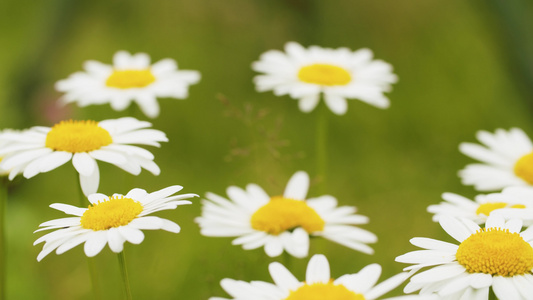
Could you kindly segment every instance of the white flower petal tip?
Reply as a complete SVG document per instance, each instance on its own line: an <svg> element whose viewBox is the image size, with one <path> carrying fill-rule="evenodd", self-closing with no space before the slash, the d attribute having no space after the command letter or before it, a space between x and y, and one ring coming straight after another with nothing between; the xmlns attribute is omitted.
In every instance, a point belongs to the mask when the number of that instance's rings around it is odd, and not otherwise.
<svg viewBox="0 0 533 300"><path fill-rule="evenodd" d="M507 187L516 186L533 186L533 168L531 162L533 159L533 144L528 136L521 130L517 128L513 128L508 131L502 129L498 129L493 133L483 131L477 132L477 138L481 143L481 145L472 143L461 143L458 148L462 153L480 162L475 164L469 164L459 172L463 184L468 185L473 185L476 190L483 191L497 191Z"/></svg>
<svg viewBox="0 0 533 300"><path fill-rule="evenodd" d="M310 236L320 236L334 242L364 253L373 253L372 249L365 244L374 243L377 239L375 235L356 226L367 222L368 218L355 214L357 208L346 206L337 206L337 200L333 197L328 195L306 199L309 186L309 176L304 171L298 171L291 177L282 196L268 196L265 191L255 184L250 184L244 189L233 186L227 188L227 198L211 193L206 193L206 199L202 200L202 215L194 220L200 225L202 235L214 237L235 237L233 245L241 245L246 250L255 249L263 247L266 254L271 257L276 257L285 252L295 257L300 258L306 257L309 252Z"/></svg>
<svg viewBox="0 0 533 300"><path fill-rule="evenodd" d="M179 70L176 62L172 59L164 59L150 65L150 57L145 53L138 53L133 55L125 51L118 51L113 57L113 65L108 65L95 61L87 61L84 65L85 71L74 73L67 78L59 81L55 84L55 89L66 94L60 98L62 103L76 103L81 106L108 104L115 110L121 111L127 108L132 102L136 103L144 114L151 118L159 116L160 109L156 98L167 98L184 99L188 97L188 90L190 85L198 83L201 77L199 71Z"/></svg>
<svg viewBox="0 0 533 300"><path fill-rule="evenodd" d="M80 208L65 204L55 203L49 206L53 208L75 216L61 219L57 219L45 222L39 225L40 229L35 232L46 230L55 230L35 240L34 245L44 242L44 246L37 259L39 261L55 250L58 255L84 243L84 253L89 257L93 257L102 251L106 244L114 253L120 253L123 249L125 241L134 244L140 244L145 239L142 230L156 230L160 229L174 233L179 233L181 229L179 225L172 221L148 215L161 210L175 209L179 205L191 203L187 200L183 200L197 195L193 194L173 195L181 190L181 186L172 186L152 193L139 189L133 189L124 196L120 194L109 196L101 194L92 194L88 196L91 203L88 208Z"/></svg>
<svg viewBox="0 0 533 300"><path fill-rule="evenodd" d="M322 94L328 108L337 115L344 115L347 110L347 99L357 99L379 108L389 108L389 101L384 95L398 79L396 75L392 73L392 66L384 61L372 59L372 52L367 49L352 51L346 48L331 49L314 46L306 48L295 42L289 42L284 46L285 52L274 50L268 51L260 55L260 59L252 64L252 69L260 73L253 80L258 92L271 91L277 96L288 95L294 99L298 99L298 105L301 111L307 113L313 110L317 105Z"/></svg>
<svg viewBox="0 0 533 300"><path fill-rule="evenodd" d="M511 295L510 299L528 299L533 289L533 282L530 275L533 270L533 235L528 234L527 230L521 232L521 219L512 219L506 222L504 218L490 214L485 227L481 228L471 220L454 218L447 216L440 218L439 222L447 233L458 241L459 245L426 238L413 238L410 243L423 249L407 253L396 258L399 262L413 264L403 270L410 271L409 275L417 274L411 277L410 281L403 291L409 293L420 290L420 294L437 294L447 299L479 299L487 297L489 289L493 290L498 299L506 299Z"/></svg>
<svg viewBox="0 0 533 300"><path fill-rule="evenodd" d="M158 173L159 168L153 161L154 157L150 152L133 144L158 146L160 142L167 140L166 135L161 131L148 128L152 124L129 117L117 119L97 122L92 120L78 121L69 120L60 122L51 127L34 127L27 130L7 135L0 135L0 146L4 143L10 146L0 149L6 151L1 161L0 166L9 169L10 177L20 173L27 177L32 177L38 174L48 172L72 160L72 164L78 173L82 190L87 196L96 192L100 181L100 174L97 160L112 164L132 174L139 174L143 168L153 173Z"/></svg>
<svg viewBox="0 0 533 300"><path fill-rule="evenodd" d="M258 281L246 282L226 278L221 281L221 286L234 300L239 299L260 299L279 300L288 299L289 294L296 299L308 299L304 296L309 294L311 291L316 299L340 299L338 295L344 295L344 298L356 299L360 297L363 299L376 299L398 287L407 278L408 274L402 273L396 275L376 285L381 273L381 267L376 264L366 266L357 273L349 274L344 275L336 279L331 279L330 274L329 262L325 256L321 255L314 255L310 260L308 264L304 280L298 280L288 269L278 262L271 263L268 268L273 281L272 283ZM216 297L210 299L224 299Z"/></svg>

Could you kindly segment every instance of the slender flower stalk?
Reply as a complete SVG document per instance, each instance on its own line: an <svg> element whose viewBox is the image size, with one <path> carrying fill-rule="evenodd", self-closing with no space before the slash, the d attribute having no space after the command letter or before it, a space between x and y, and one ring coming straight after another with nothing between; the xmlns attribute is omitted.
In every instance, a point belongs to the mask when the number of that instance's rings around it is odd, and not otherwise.
<svg viewBox="0 0 533 300"><path fill-rule="evenodd" d="M328 159L327 152L327 141L328 123L327 116L328 112L324 104L318 110L317 118L316 137L316 153L317 173L320 177L321 184L320 185L320 193L324 193L327 189L327 163Z"/></svg>
<svg viewBox="0 0 533 300"><path fill-rule="evenodd" d="M117 254L118 258L119 266L120 267L123 284L123 288L125 297L125 299L130 300L132 299L131 291L129 282L129 278L127 270L125 255L124 251L121 252Z"/></svg>
<svg viewBox="0 0 533 300"><path fill-rule="evenodd" d="M6 249L5 226L6 224L5 219L7 215L6 212L7 201L8 191L8 181L7 177L2 177L0 180L0 300L6 299L6 261L7 263L6 254Z"/></svg>

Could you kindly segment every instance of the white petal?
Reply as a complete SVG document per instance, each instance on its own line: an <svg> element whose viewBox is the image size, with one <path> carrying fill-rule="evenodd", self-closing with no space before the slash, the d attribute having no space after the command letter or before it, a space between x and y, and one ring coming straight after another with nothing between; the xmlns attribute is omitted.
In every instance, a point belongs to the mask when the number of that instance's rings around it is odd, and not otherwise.
<svg viewBox="0 0 533 300"><path fill-rule="evenodd" d="M84 176L88 176L92 175L96 167L96 162L89 154L85 152L80 152L82 153L77 153L73 155L72 162L75 168L78 172L79 174Z"/></svg>
<svg viewBox="0 0 533 300"><path fill-rule="evenodd" d="M306 284L321 283L328 283L331 278L330 275L330 269L328 261L324 255L314 255L309 262L307 267L306 274Z"/></svg>
<svg viewBox="0 0 533 300"><path fill-rule="evenodd" d="M343 97L332 95L326 94L325 97L325 102L329 109L334 113L338 115L343 115L346 113L347 109L347 100Z"/></svg>
<svg viewBox="0 0 533 300"><path fill-rule="evenodd" d="M125 239L119 232L117 228L109 228L111 229L105 231L107 235L108 244L111 250L116 253L119 253L123 251L123 245L125 241Z"/></svg>
<svg viewBox="0 0 533 300"><path fill-rule="evenodd" d="M79 174L80 182L81 187L83 192L86 196L96 193L98 189L100 176L99 178L99 171L98 167L95 167L93 173L89 176L84 176L81 174Z"/></svg>
<svg viewBox="0 0 533 300"><path fill-rule="evenodd" d="M106 233L105 231L97 231L99 232L94 232L87 238L87 242L85 242L84 246L84 250L85 254L89 257L93 257L99 253L105 246L107 242Z"/></svg>
<svg viewBox="0 0 533 300"><path fill-rule="evenodd" d="M87 209L85 208L81 208L74 206L66 204L59 203L55 203L50 205L51 208L65 212L65 213L77 216L82 216Z"/></svg>
<svg viewBox="0 0 533 300"><path fill-rule="evenodd" d="M284 197L299 200L305 200L306 198L309 187L309 177L307 173L303 171L297 171L291 178L288 183L284 192Z"/></svg>
<svg viewBox="0 0 533 300"><path fill-rule="evenodd" d="M291 290L295 290L301 285L300 283L289 270L279 263L274 262L269 265L269 271L272 278L275 284L282 289L287 291Z"/></svg>
<svg viewBox="0 0 533 300"><path fill-rule="evenodd" d="M314 108L315 109L319 102L320 96L320 94L316 94L304 97L303 97L298 100L298 106L301 111L305 113L311 112Z"/></svg>

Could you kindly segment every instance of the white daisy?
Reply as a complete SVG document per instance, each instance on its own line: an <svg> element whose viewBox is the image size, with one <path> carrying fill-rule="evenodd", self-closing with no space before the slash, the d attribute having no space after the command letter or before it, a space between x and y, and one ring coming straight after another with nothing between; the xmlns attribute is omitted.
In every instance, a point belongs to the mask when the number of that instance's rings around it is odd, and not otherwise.
<svg viewBox="0 0 533 300"><path fill-rule="evenodd" d="M20 133L7 133L0 136L0 140L9 142L9 146L0 148L0 156L8 154L0 163L0 170L10 170L10 178L23 171L23 177L30 178L38 174L50 171L72 160L73 165L79 174L81 188L86 196L97 191L99 183L99 170L96 160L107 162L115 165L131 174L138 175L142 167L157 176L160 172L159 167L153 162L154 156L147 150L130 144L150 145L160 147L159 143L168 141L165 134L159 130L149 129L151 123L128 117L118 119L101 121L63 121L50 128L39 126Z"/></svg>
<svg viewBox="0 0 533 300"><path fill-rule="evenodd" d="M370 300L377 299L397 287L408 277L408 273L400 273L376 285L381 273L381 266L377 264L372 264L365 267L357 273L344 275L334 280L330 278L330 267L326 257L322 255L314 255L308 263L305 281L300 281L287 269L279 263L275 262L269 265L270 274L275 284L257 281L247 282L228 279L223 279L220 284L226 292L236 300L252 299L257 300L335 300L339 299L348 300ZM423 299L417 295L390 298L386 299ZM213 297L209 300L226 300L225 298Z"/></svg>
<svg viewBox="0 0 533 300"><path fill-rule="evenodd" d="M521 220L515 219L506 222L502 217L495 215L490 215L483 229L469 219L458 219L446 216L440 218L439 223L448 234L460 243L459 245L427 238L411 238L411 243L426 250L413 251L397 257L395 261L413 264L403 270L410 270L417 271L427 266L431 268L413 276L403 292L409 293L420 290L420 294L436 293L444 299L487 299L491 287L498 299L507 300L533 299L533 227L521 232L522 224Z"/></svg>
<svg viewBox="0 0 533 300"><path fill-rule="evenodd" d="M166 97L184 99L188 97L188 86L200 81L200 73L196 71L184 70L178 70L175 60L166 58L151 65L149 56L144 53L131 54L125 51L118 51L113 58L113 65L107 65L97 61L87 61L84 65L85 72L77 72L71 75L66 79L57 82L55 87L58 91L67 93L60 99L65 103L76 102L81 106L110 103L112 108L119 111L129 106L132 101L136 102L142 111L150 118L158 117L160 108L157 101L157 97Z"/></svg>
<svg viewBox="0 0 533 300"><path fill-rule="evenodd" d="M135 244L140 244L144 238L143 230L155 230L160 229L175 233L180 231L179 225L169 220L147 215L157 211L173 209L180 205L190 204L191 202L184 199L198 196L194 194L171 195L180 191L183 187L175 185L149 194L143 189L133 189L125 195L115 194L110 197L98 193L89 195L88 199L91 204L88 208L81 208L66 204L56 203L49 206L53 208L75 216L66 218L52 220L39 225L38 231L58 229L41 237L35 241L34 245L45 242L42 250L36 260L41 260L55 249L58 255L69 250L84 242L84 252L89 257L95 256L108 244L111 250L116 253L120 253L123 249L123 245L125 241Z"/></svg>
<svg viewBox="0 0 533 300"><path fill-rule="evenodd" d="M202 216L195 219L201 227L201 233L206 236L221 237L238 237L231 244L240 245L246 250L258 248L264 246L266 254L272 257L279 256L284 250L295 257L307 257L309 249L309 236L320 236L348 247L371 255L374 251L365 243L373 243L377 241L377 237L372 233L351 225L365 224L369 221L367 217L354 214L357 208L346 206L337 207L337 200L329 195L306 199L309 183L309 177L307 173L300 171L294 174L287 185L283 196L270 197L262 188L254 184L249 184L245 190L232 186L227 189L229 200L212 193L207 193L207 200L203 200Z"/></svg>
<svg viewBox="0 0 533 300"><path fill-rule="evenodd" d="M254 62L252 67L255 71L265 73L254 78L256 89L260 92L272 90L278 96L289 94L291 98L299 100L299 109L304 112L310 112L317 106L321 93L323 93L325 102L332 112L341 115L347 112L347 99L357 99L380 108L387 108L390 100L382 94L391 90L391 84L397 82L397 76L392 73L392 65L380 60L372 60L372 51L368 49L361 49L353 52L347 48L330 49L313 46L306 49L296 42L290 42L285 45L285 53L277 50L271 50L262 54L259 61Z"/></svg>
<svg viewBox="0 0 533 300"><path fill-rule="evenodd" d="M497 129L494 134L486 131L479 131L476 136L484 146L472 143L461 143L459 148L462 153L474 159L479 160L482 164L472 164L468 165L458 173L464 185L473 185L477 190L484 191L500 190L509 186L529 186L533 185L533 144L526 134L521 129L513 128L508 131L501 129Z"/></svg>
<svg viewBox="0 0 533 300"><path fill-rule="evenodd" d="M523 220L525 227L533 224L533 189L523 187L519 188L518 195L512 192L516 188L511 188L506 192L483 195L477 195L474 201L459 195L452 193L443 193L442 198L446 200L436 205L430 205L427 210L431 213L434 213L433 221L437 222L443 216L450 216L458 218L466 218L471 220L478 224L482 224L486 222L487 217L491 214L496 214L508 219L515 218L519 218Z"/></svg>

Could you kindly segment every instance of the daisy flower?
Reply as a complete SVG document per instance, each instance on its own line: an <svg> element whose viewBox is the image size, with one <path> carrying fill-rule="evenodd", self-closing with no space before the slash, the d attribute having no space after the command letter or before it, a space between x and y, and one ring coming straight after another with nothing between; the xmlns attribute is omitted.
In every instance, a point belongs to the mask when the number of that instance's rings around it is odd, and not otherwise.
<svg viewBox="0 0 533 300"><path fill-rule="evenodd" d="M488 299L489 291L491 287L498 299L510 300L533 299L533 227L521 232L522 221L518 219L513 219L506 222L502 216L490 215L487 220L485 228L481 228L471 220L444 216L440 218L439 223L448 234L460 243L459 245L442 241L426 238L413 238L410 242L414 245L424 249L407 253L396 258L398 262L414 264L404 269L415 272L426 266L431 268L413 276L403 291L407 293L420 290L420 294L436 293L444 299Z"/></svg>
<svg viewBox="0 0 533 300"><path fill-rule="evenodd" d="M517 193L513 192L514 188L510 188L511 190L503 189L507 192L478 195L472 200L453 193L445 193L441 196L445 201L435 205L430 205L427 210L434 214L433 221L437 222L443 216L450 216L458 218L466 218L471 220L478 224L482 224L486 222L487 217L491 214L497 214L507 219L514 218L519 218L523 220L525 226L533 225L533 190L529 188L521 188Z"/></svg>
<svg viewBox="0 0 533 300"><path fill-rule="evenodd" d="M131 174L138 175L142 167L157 176L160 172L159 167L153 162L154 156L147 150L130 144L150 145L160 147L159 143L168 141L165 134L159 130L149 129L151 123L128 117L112 120L96 121L63 121L51 127L38 126L20 133L6 133L0 137L0 141L7 141L10 145L0 148L0 156L7 155L0 163L0 170L10 170L10 178L22 171L24 178L30 178L38 174L50 171L66 163L71 160L74 167L79 174L81 188L86 196L97 191L99 183L99 170L96 160L107 162L115 165Z"/></svg>
<svg viewBox="0 0 533 300"><path fill-rule="evenodd" d="M173 195L183 188L176 185L155 192L149 193L142 189L134 188L125 195L115 194L110 197L97 193L89 195L88 199L91 204L86 209L66 204L56 203L49 206L53 208L74 216L66 218L52 220L41 224L36 232L46 230L56 230L41 237L35 241L34 245L45 242L42 250L37 257L38 262L55 250L58 255L84 243L84 252L89 257L95 256L108 244L110 249L116 253L122 252L124 242L128 241L133 244L140 244L144 238L143 230L155 230L160 229L179 234L180 229L179 225L169 220L149 215L157 211L175 209L181 205L192 204L185 199L198 196L194 194Z"/></svg>
<svg viewBox="0 0 533 300"><path fill-rule="evenodd" d="M462 153L483 163L468 165L458 173L464 185L473 185L478 191L487 191L498 190L510 186L529 186L533 185L533 144L527 135L521 129L513 128L508 131L501 129L497 129L494 134L486 131L478 131L477 138L483 145L471 143L461 143L459 148Z"/></svg>
<svg viewBox="0 0 533 300"><path fill-rule="evenodd" d="M201 228L201 233L206 236L219 237L239 237L233 240L232 244L241 246L247 250L263 247L267 255L271 257L279 256L284 250L293 256L301 258L308 256L309 246L309 236L320 236L363 253L372 254L373 250L365 243L373 243L377 241L377 237L372 233L351 225L365 224L369 221L367 217L354 214L357 208L346 206L337 207L337 200L329 195L306 199L309 183L309 175L300 170L291 177L282 196L270 197L262 188L254 184L249 184L245 190L232 186L227 189L229 200L212 193L207 193L207 199L202 201L202 215L196 219Z"/></svg>
<svg viewBox="0 0 533 300"><path fill-rule="evenodd" d="M226 292L236 300L244 299L265 300L320 300L324 299L369 300L377 299L397 287L408 277L408 273L400 273L376 285L381 273L381 266L377 264L372 264L365 267L357 273L344 275L335 280L330 278L330 267L326 257L322 255L314 255L308 263L305 281L300 281L287 269L279 263L274 262L269 265L270 274L275 284L257 281L249 283L230 279L223 279L220 284ZM423 299L417 295L397 297L386 299ZM224 298L213 297L209 300L228 300Z"/></svg>
<svg viewBox="0 0 533 300"><path fill-rule="evenodd" d="M397 76L392 73L392 66L384 61L372 59L373 55L370 49L361 49L353 52L347 48L330 49L312 46L307 49L295 42L290 42L285 45L285 53L277 50L271 50L264 53L260 56L260 60L251 64L254 71L265 73L254 78L256 89L260 92L272 90L276 96L287 95L299 101L299 107L302 112L310 112L317 106L322 92L325 103L333 113L341 115L347 113L347 99L357 99L380 108L387 108L390 100L382 94L391 90L391 84L397 82Z"/></svg>
<svg viewBox="0 0 533 300"><path fill-rule="evenodd" d="M125 51L118 51L113 58L113 65L108 65L92 60L85 62L84 66L85 72L77 72L71 75L66 79L57 82L55 87L58 91L66 93L60 100L65 103L76 102L81 106L109 103L114 110L122 111L134 101L147 116L153 118L158 116L160 110L157 97L166 97L184 99L188 97L188 86L200 81L200 73L196 71L184 70L178 70L176 61L168 58L159 61L151 65L149 56L144 53L131 54Z"/></svg>

